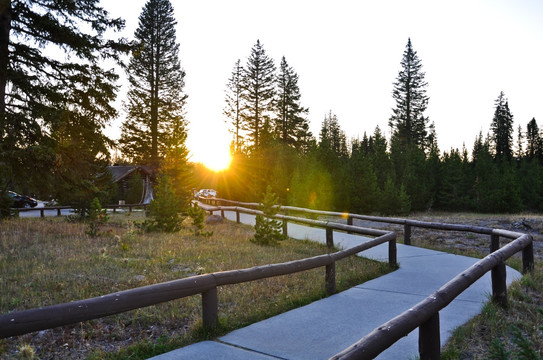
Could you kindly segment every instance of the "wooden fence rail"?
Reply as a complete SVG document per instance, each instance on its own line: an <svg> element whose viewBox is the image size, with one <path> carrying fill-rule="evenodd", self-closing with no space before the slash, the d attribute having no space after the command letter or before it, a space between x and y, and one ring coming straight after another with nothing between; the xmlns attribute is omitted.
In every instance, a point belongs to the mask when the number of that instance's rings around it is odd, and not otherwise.
<svg viewBox="0 0 543 360"><path fill-rule="evenodd" d="M507 294L505 261L518 252L522 252L523 273L530 272L534 268L533 240L530 235L504 230L456 224L446 224L403 219L388 218L312 210L306 210L308 214L327 216L339 216L348 220L346 227L337 229L351 231L350 226L354 218L365 220L382 222L404 226L404 244L411 245L411 227L485 234L490 235L490 254L461 273L417 305L378 327L354 344L331 358L335 360L373 359L401 338L408 335L414 329L419 328L419 355L421 360L440 360L439 311L446 306L477 280L490 271L492 283L492 297L493 301L503 306L507 306ZM514 240L500 249L500 237ZM281 207L282 211L301 211L301 208ZM214 204L233 203L223 199L214 199ZM254 203L233 202L237 205L255 206ZM327 243L329 234L327 230Z"/></svg>
<svg viewBox="0 0 543 360"><path fill-rule="evenodd" d="M39 211L40 213L40 217L45 217L45 211L52 211L57 210L57 216L61 216L61 211L63 210L74 209L70 206L48 206L46 207L22 208L14 209L17 213ZM133 208L141 208L146 211L148 204L124 204L120 205L115 204L111 205L106 205L101 207L104 209L112 209L115 213L117 209L124 208L128 208L129 212L133 212Z"/></svg>

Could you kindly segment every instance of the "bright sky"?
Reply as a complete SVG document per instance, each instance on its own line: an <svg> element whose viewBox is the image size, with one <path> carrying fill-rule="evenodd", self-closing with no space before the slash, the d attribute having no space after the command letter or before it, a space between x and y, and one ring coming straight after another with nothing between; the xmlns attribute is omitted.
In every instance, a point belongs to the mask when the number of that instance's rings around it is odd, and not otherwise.
<svg viewBox="0 0 543 360"><path fill-rule="evenodd" d="M231 138L222 114L227 80L237 59L244 64L258 38L278 66L282 55L298 74L302 105L308 108L311 131L317 136L325 114L330 110L338 116L339 123L349 138L372 134L377 124L389 136L388 120L393 108L392 88L400 67L402 55L409 36L423 64L430 98L427 114L436 126L439 145L442 151L461 147L464 142L470 151L475 138L481 130L486 135L493 115L494 101L502 90L506 93L515 122L515 131L519 124L524 128L534 116L543 129L543 0L509 0L406 1L402 0L364 1L324 1L278 0L271 2L248 0L209 0L205 1L171 0L178 23L177 32L181 63L186 72L187 116L190 123L187 144L192 153L192 160L206 162L214 154L227 154ZM102 0L102 4L114 16L122 16L126 21L125 36L131 38L138 24L138 17L146 0ZM111 137L118 138L122 118L113 123Z"/></svg>

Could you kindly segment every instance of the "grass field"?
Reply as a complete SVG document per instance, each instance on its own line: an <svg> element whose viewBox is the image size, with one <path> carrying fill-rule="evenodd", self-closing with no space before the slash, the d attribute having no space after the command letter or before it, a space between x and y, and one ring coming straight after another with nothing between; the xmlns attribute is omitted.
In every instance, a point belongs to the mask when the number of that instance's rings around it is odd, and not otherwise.
<svg viewBox="0 0 543 360"><path fill-rule="evenodd" d="M113 292L200 274L294 260L327 253L325 246L305 241L286 240L276 247L261 247L249 241L253 234L252 227L228 222L208 227L214 234L210 237L195 237L190 227L176 234L146 233L139 231L133 224L143 219L141 214L128 215L116 214L101 228L99 237L89 237L86 233L87 225L62 218L14 219L0 222L0 312L5 313L93 297ZM101 319L13 338L0 340L0 359L17 359L31 352L38 358L93 359L112 358L144 358L199 340L210 338L324 297L325 270L321 268L297 274L219 288L219 330L208 334L201 328L201 297L194 296ZM338 292L390 271L388 265L355 257L351 257L336 263Z"/></svg>

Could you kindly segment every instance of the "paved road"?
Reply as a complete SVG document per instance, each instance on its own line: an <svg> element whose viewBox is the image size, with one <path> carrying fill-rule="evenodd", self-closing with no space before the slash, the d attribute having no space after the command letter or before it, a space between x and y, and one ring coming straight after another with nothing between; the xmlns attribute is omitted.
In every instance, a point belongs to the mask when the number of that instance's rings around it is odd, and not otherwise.
<svg viewBox="0 0 543 360"><path fill-rule="evenodd" d="M428 296L455 276L475 263L477 259L397 244L399 270L308 305L234 331L213 341L204 341L151 358L155 360L204 359L240 360L249 359L305 359L309 360L327 359L346 348L383 323L407 310ZM491 281L489 273L469 288L440 312L441 342L445 343L453 330L478 314L491 293ZM418 357L418 330L415 330L381 354L377 359L413 359ZM306 239L325 243L325 230L288 223L288 233L291 238ZM338 247L347 248L369 239L364 237L334 231L334 242ZM388 244L383 244L358 255L388 262ZM522 275L517 271L507 268L508 284ZM240 219L243 223L254 224L254 216L241 214ZM224 215L235 222L235 213L229 211Z"/></svg>

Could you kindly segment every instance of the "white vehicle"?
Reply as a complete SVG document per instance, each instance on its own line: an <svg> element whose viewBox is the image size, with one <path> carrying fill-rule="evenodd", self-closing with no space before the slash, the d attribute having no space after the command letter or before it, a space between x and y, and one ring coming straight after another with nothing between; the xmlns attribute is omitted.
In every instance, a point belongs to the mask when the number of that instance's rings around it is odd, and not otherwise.
<svg viewBox="0 0 543 360"><path fill-rule="evenodd" d="M216 197L217 193L216 190L212 189L201 189L195 194L195 198L201 197L205 197L209 198L212 197Z"/></svg>

